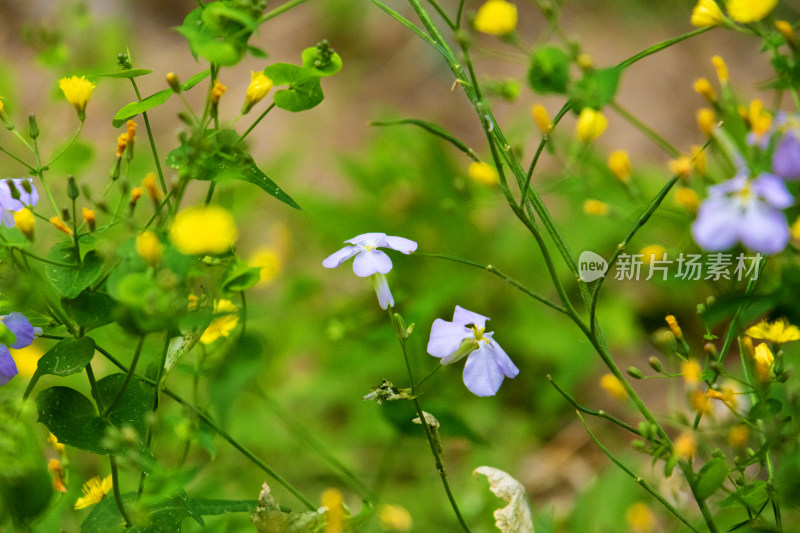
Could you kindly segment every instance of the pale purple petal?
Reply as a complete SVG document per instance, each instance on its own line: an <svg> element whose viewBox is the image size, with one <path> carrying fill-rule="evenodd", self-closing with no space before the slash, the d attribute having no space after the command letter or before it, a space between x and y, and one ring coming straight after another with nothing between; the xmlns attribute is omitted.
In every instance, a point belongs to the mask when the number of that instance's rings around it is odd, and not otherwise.
<svg viewBox="0 0 800 533"><path fill-rule="evenodd" d="M752 191L762 198L772 207L778 209L784 209L794 204L794 198L787 188L783 180L779 177L773 174L763 173L751 184Z"/></svg>
<svg viewBox="0 0 800 533"><path fill-rule="evenodd" d="M367 277L376 273L386 274L392 269L392 262L388 255L378 250L364 250L355 257L353 265L353 269L357 276L362 277Z"/></svg>
<svg viewBox="0 0 800 533"><path fill-rule="evenodd" d="M739 236L743 244L752 250L766 254L773 254L782 251L786 246L790 237L789 229L784 215L780 212L762 204L754 204L748 208L738 224Z"/></svg>
<svg viewBox="0 0 800 533"><path fill-rule="evenodd" d="M384 241L387 236L385 233L380 233L375 232L369 233L362 234L344 242L357 245L358 244L370 244L374 247L380 246Z"/></svg>
<svg viewBox="0 0 800 533"><path fill-rule="evenodd" d="M495 361L491 351L484 343L479 349L471 353L468 358L463 371L463 380L467 388L475 394L482 397L495 395L499 389L504 378L503 372Z"/></svg>
<svg viewBox="0 0 800 533"><path fill-rule="evenodd" d="M491 333L484 336L490 339L487 347L493 355L495 363L496 363L506 377L513 378L519 374L519 370L506 353L491 337Z"/></svg>
<svg viewBox="0 0 800 533"><path fill-rule="evenodd" d="M800 178L800 140L793 131L784 135L779 142L773 155L772 164L773 173L774 172L783 178L793 180Z"/></svg>
<svg viewBox="0 0 800 533"><path fill-rule="evenodd" d="M17 312L13 312L8 315L2 317L2 321L5 326L15 334L16 340L11 346L11 348L18 349L29 346L33 342L34 336L34 328L23 314Z"/></svg>
<svg viewBox="0 0 800 533"><path fill-rule="evenodd" d="M739 192L747 186L748 180L745 168L743 173L741 172L732 178L724 182L712 186L708 188L708 193L711 198L724 196L730 193Z"/></svg>
<svg viewBox="0 0 800 533"><path fill-rule="evenodd" d="M399 251L405 254L409 254L417 250L418 244L412 240L400 237L394 236L385 236L386 247Z"/></svg>
<svg viewBox="0 0 800 533"><path fill-rule="evenodd" d="M0 206L0 222L7 227L11 228L15 227L15 222L13 212Z"/></svg>
<svg viewBox="0 0 800 533"><path fill-rule="evenodd" d="M698 213L698 217L692 225L692 234L697 244L703 249L713 251L726 250L735 244L739 236L737 229L740 215L738 207L732 200L724 198L709 198L701 204Z"/></svg>
<svg viewBox="0 0 800 533"><path fill-rule="evenodd" d="M375 289L378 299L380 307L385 310L390 306L394 307L394 300L384 274L377 273L372 276L373 284L373 288Z"/></svg>
<svg viewBox="0 0 800 533"><path fill-rule="evenodd" d="M21 200L23 204L30 207L35 206L38 202L39 197L38 192L36 188L33 184L32 178L23 178L16 180L14 180L18 187L21 193ZM31 190L31 193L26 192L22 181L27 181Z"/></svg>
<svg viewBox="0 0 800 533"><path fill-rule="evenodd" d="M355 246L348 246L335 252L322 261L322 265L327 268L333 268L337 267L345 261L360 252L359 248Z"/></svg>
<svg viewBox="0 0 800 533"><path fill-rule="evenodd" d="M0 345L0 386L9 382L14 376L18 374L18 370L14 361L7 347Z"/></svg>
<svg viewBox="0 0 800 533"><path fill-rule="evenodd" d="M479 329L485 327L485 322L490 319L484 316L467 310L457 305L455 309L453 320L454 323L461 325L473 324Z"/></svg>
<svg viewBox="0 0 800 533"><path fill-rule="evenodd" d="M471 336L473 333L462 325L440 319L436 319L432 326L427 350L429 354L435 357L442 358L447 356L458 350L463 340Z"/></svg>

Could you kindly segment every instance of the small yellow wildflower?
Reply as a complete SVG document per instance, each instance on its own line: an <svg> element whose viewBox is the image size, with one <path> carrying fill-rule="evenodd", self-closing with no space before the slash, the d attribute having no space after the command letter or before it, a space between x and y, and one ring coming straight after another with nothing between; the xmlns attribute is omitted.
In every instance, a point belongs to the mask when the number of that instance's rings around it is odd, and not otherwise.
<svg viewBox="0 0 800 533"><path fill-rule="evenodd" d="M667 251L663 246L657 244L654 244L643 247L640 251L642 255L642 261L644 265L649 265L655 261L660 261L666 259L666 255Z"/></svg>
<svg viewBox="0 0 800 533"><path fill-rule="evenodd" d="M686 180L690 177L692 169L692 161L687 155L683 155L668 162L668 167L672 173L685 180Z"/></svg>
<svg viewBox="0 0 800 533"><path fill-rule="evenodd" d="M772 322L763 321L747 329L746 334L752 338L766 340L778 344L800 340L800 328L790 324L785 317Z"/></svg>
<svg viewBox="0 0 800 533"><path fill-rule="evenodd" d="M693 433L683 433L674 441L674 450L676 455L684 459L687 459L695 455L697 448L697 443Z"/></svg>
<svg viewBox="0 0 800 533"><path fill-rule="evenodd" d="M766 343L762 343L755 347L754 357L756 372L760 381L765 382L770 380L772 368L774 361L774 356Z"/></svg>
<svg viewBox="0 0 800 533"><path fill-rule="evenodd" d="M608 163L608 167L617 178L624 183L630 182L631 171L632 169L630 159L627 151L623 149L620 149L613 151L609 154Z"/></svg>
<svg viewBox="0 0 800 533"><path fill-rule="evenodd" d="M759 99L752 99L746 114L746 119L751 131L756 135L756 143L763 136L769 133L769 130L772 123L772 117L770 113L763 109L763 102Z"/></svg>
<svg viewBox="0 0 800 533"><path fill-rule="evenodd" d="M238 232L232 214L225 209L217 206L207 206L205 207L191 207L180 212L175 218L169 232L170 239L176 246L180 252L186 255L219 254L226 252L232 247L238 236Z"/></svg>
<svg viewBox="0 0 800 533"><path fill-rule="evenodd" d="M584 108L580 112L576 126L576 135L579 140L584 143L590 142L598 137L604 132L607 127L607 119L601 112L590 108Z"/></svg>
<svg viewBox="0 0 800 533"><path fill-rule="evenodd" d="M740 425L733 426L730 431L728 437L728 443L734 448L744 448L748 441L750 434L749 427L743 424L738 424Z"/></svg>
<svg viewBox="0 0 800 533"><path fill-rule="evenodd" d="M717 4L714 0L699 0L692 11L690 22L693 26L700 27L709 27L719 25L723 20L723 16L722 12Z"/></svg>
<svg viewBox="0 0 800 533"><path fill-rule="evenodd" d="M169 72L166 76L167 84L172 88L175 93L180 93L182 89L180 83L178 76L173 72Z"/></svg>
<svg viewBox="0 0 800 533"><path fill-rule="evenodd" d="M609 206L607 203L594 199L587 199L583 205L583 211L587 214L597 216L604 216L608 214L610 210Z"/></svg>
<svg viewBox="0 0 800 533"><path fill-rule="evenodd" d="M491 186L499 184L500 181L498 171L492 166L483 162L474 162L469 165L468 173L471 179L484 185Z"/></svg>
<svg viewBox="0 0 800 533"><path fill-rule="evenodd" d="M735 21L744 24L758 21L764 18L776 7L778 0L728 0L726 5L729 16Z"/></svg>
<svg viewBox="0 0 800 533"><path fill-rule="evenodd" d="M123 154L128 143L129 137L128 133L123 133L118 136L117 143L116 157L121 158Z"/></svg>
<svg viewBox="0 0 800 533"><path fill-rule="evenodd" d="M709 138L714 136L714 128L716 125L716 117L714 111L710 108L702 108L697 110L696 116L699 128L704 135Z"/></svg>
<svg viewBox="0 0 800 533"><path fill-rule="evenodd" d="M682 331L676 319L673 315L668 315L664 318L667 324L674 337L679 340L683 338Z"/></svg>
<svg viewBox="0 0 800 533"><path fill-rule="evenodd" d="M626 512L626 519L631 533L651 533L655 531L656 525L655 516L649 506L642 502L636 502L629 507Z"/></svg>
<svg viewBox="0 0 800 533"><path fill-rule="evenodd" d="M137 236L135 244L137 253L150 264L153 265L159 262L163 254L163 246L155 233L149 230L147 230Z"/></svg>
<svg viewBox="0 0 800 533"><path fill-rule="evenodd" d="M251 267L256 267L260 268L260 278L257 286L265 286L271 284L277 277L280 273L283 261L281 256L275 248L269 247L264 247L257 250L253 255L248 262Z"/></svg>
<svg viewBox="0 0 800 533"><path fill-rule="evenodd" d="M531 113L540 131L543 135L547 135L552 132L554 126L553 125L550 117L545 107L538 104L536 104L531 107Z"/></svg>
<svg viewBox="0 0 800 533"><path fill-rule="evenodd" d="M775 27L784 38L788 44L793 44L797 41L796 35L792 26L790 23L784 20L775 20Z"/></svg>
<svg viewBox="0 0 800 533"><path fill-rule="evenodd" d="M223 299L221 300L215 300L213 304L213 313L214 317L210 324L200 338L200 342L204 344L209 344L222 337L227 337L238 323L238 308L229 300Z"/></svg>
<svg viewBox="0 0 800 533"><path fill-rule="evenodd" d="M44 351L36 341L30 345L24 348L18 349L10 349L10 352L16 364L20 376L25 377L32 377L38 366L38 361L44 353Z"/></svg>
<svg viewBox="0 0 800 533"><path fill-rule="evenodd" d="M96 215L94 210L84 207L82 209L82 217L89 227L90 231L94 232L96 225Z"/></svg>
<svg viewBox="0 0 800 533"><path fill-rule="evenodd" d="M610 373L606 373L601 378L600 385L605 391L618 400L625 400L629 397L627 391L621 381L617 377Z"/></svg>
<svg viewBox="0 0 800 533"><path fill-rule="evenodd" d="M594 65L593 59L591 55L587 53L580 53L576 59L576 63L581 70L587 70L593 68L593 63Z"/></svg>
<svg viewBox="0 0 800 533"><path fill-rule="evenodd" d="M694 390L689 395L689 404L693 410L700 414L712 414L712 406L708 396L699 390Z"/></svg>
<svg viewBox="0 0 800 533"><path fill-rule="evenodd" d="M324 533L341 533L344 529L344 525L346 518L343 497L340 491L333 488L325 490L322 494L322 505L327 508L325 515L326 517Z"/></svg>
<svg viewBox="0 0 800 533"><path fill-rule="evenodd" d="M126 124L127 128L128 141L128 145L131 145L135 143L137 124L134 120L128 120Z"/></svg>
<svg viewBox="0 0 800 533"><path fill-rule="evenodd" d="M792 237L796 240L800 240L800 216L798 216L798 217L791 226L790 229L790 233Z"/></svg>
<svg viewBox="0 0 800 533"><path fill-rule="evenodd" d="M716 99L716 94L708 79L704 78L698 78L694 83L693 87L696 92L705 98L708 102L714 102Z"/></svg>
<svg viewBox="0 0 800 533"><path fill-rule="evenodd" d="M76 501L74 508L77 509L82 509L99 503L102 499L112 488L112 477L108 476L101 481L99 477L95 476L85 483L82 488L83 496Z"/></svg>
<svg viewBox="0 0 800 533"><path fill-rule="evenodd" d="M700 382L702 373L702 367L696 359L690 359L681 363L681 373L683 376L685 382L690 385L695 385Z"/></svg>
<svg viewBox="0 0 800 533"><path fill-rule="evenodd" d="M698 209L700 202L699 196L693 189L686 187L681 187L676 190L675 197L676 204L687 209L694 211Z"/></svg>
<svg viewBox="0 0 800 533"><path fill-rule="evenodd" d="M73 75L71 78L62 78L59 82L59 86L67 99L75 108L81 121L85 121L85 109L91 97L95 84L86 79L84 76L78 77Z"/></svg>
<svg viewBox="0 0 800 533"><path fill-rule="evenodd" d="M47 441L58 454L64 453L65 449L65 445L59 442L56 437L53 433L49 433Z"/></svg>
<svg viewBox="0 0 800 533"><path fill-rule="evenodd" d="M151 172L146 175L142 182L142 185L154 203L157 204L161 196L161 192L157 186L156 182L156 178L155 174Z"/></svg>
<svg viewBox="0 0 800 533"><path fill-rule="evenodd" d="M227 88L219 80L215 80L211 93L210 97L212 105L214 106L218 105L222 95L223 95Z"/></svg>
<svg viewBox="0 0 800 533"><path fill-rule="evenodd" d="M49 219L50 223L54 225L55 227L69 236L73 235L73 230L65 224L60 217L54 216Z"/></svg>
<svg viewBox="0 0 800 533"><path fill-rule="evenodd" d="M718 55L714 55L711 60L716 70L718 79L721 85L727 84L729 77L728 68L723 58Z"/></svg>
<svg viewBox="0 0 800 533"><path fill-rule="evenodd" d="M691 159L693 163L694 170L701 176L706 176L708 172L707 161L706 153L702 146L698 145L692 145L691 150Z"/></svg>
<svg viewBox="0 0 800 533"><path fill-rule="evenodd" d="M273 85L272 80L261 71L257 72L251 71L251 81L247 89L245 97L245 101L242 108L241 113L244 114L248 113L254 105L263 99L268 93Z"/></svg>
<svg viewBox="0 0 800 533"><path fill-rule="evenodd" d="M505 0L489 0L478 9L474 22L475 29L483 33L494 35L504 35L514 31L517 24L517 9L515 5L510 3Z"/></svg>
<svg viewBox="0 0 800 533"><path fill-rule="evenodd" d="M23 233L28 240L33 240L35 225L35 218L32 212L29 208L25 207L19 211L15 211L13 215L16 227Z"/></svg>
<svg viewBox="0 0 800 533"><path fill-rule="evenodd" d="M135 205L136 203L142 195L143 193L143 188L141 187L136 187L131 190L131 201L130 203Z"/></svg>
<svg viewBox="0 0 800 533"><path fill-rule="evenodd" d="M55 491L66 493L67 489L65 483L64 472L61 463L58 459L51 458L48 463L48 469L53 475L52 486Z"/></svg>
<svg viewBox="0 0 800 533"><path fill-rule="evenodd" d="M727 407L733 411L735 411L738 405L738 402L735 391L729 387L724 387L720 390L709 389L706 393L706 397L716 399L724 403Z"/></svg>
<svg viewBox="0 0 800 533"><path fill-rule="evenodd" d="M385 531L398 532L406 532L411 530L413 523L410 513L403 507L395 505L384 504L380 507L379 514L381 528Z"/></svg>

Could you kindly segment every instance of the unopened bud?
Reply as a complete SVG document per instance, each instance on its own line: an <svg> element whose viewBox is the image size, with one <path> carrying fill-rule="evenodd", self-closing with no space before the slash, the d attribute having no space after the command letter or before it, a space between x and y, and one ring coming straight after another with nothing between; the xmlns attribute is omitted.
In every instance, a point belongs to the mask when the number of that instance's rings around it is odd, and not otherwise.
<svg viewBox="0 0 800 533"><path fill-rule="evenodd" d="M157 205L161 194L156 184L156 177L154 173L149 173L143 180L142 184L147 193L153 201Z"/></svg>
<svg viewBox="0 0 800 533"><path fill-rule="evenodd" d="M67 207L62 207L61 210L61 217L65 223L70 221L70 214L69 209L65 208Z"/></svg>
<svg viewBox="0 0 800 533"><path fill-rule="evenodd" d="M36 118L34 114L29 114L29 135L31 139L36 139L39 135L39 129L38 124Z"/></svg>
<svg viewBox="0 0 800 533"><path fill-rule="evenodd" d="M651 368L655 371L659 373L663 372L663 369L662 364L659 358L655 356L651 356L648 360L648 363Z"/></svg>
<svg viewBox="0 0 800 533"><path fill-rule="evenodd" d="M95 231L96 221L95 211L89 208L83 207L82 212L82 216L83 220L87 223L91 232Z"/></svg>
<svg viewBox="0 0 800 533"><path fill-rule="evenodd" d="M73 231L64 223L60 217L55 216L49 219L50 223L54 225L55 227L69 236L73 236Z"/></svg>
<svg viewBox="0 0 800 533"><path fill-rule="evenodd" d="M408 338L409 334L407 327L403 318L399 313L393 313L392 318L393 324L395 328L396 333L400 338L404 339Z"/></svg>
<svg viewBox="0 0 800 533"><path fill-rule="evenodd" d="M68 178L67 193L68 197L73 200L79 197L80 193L77 185L76 185L74 177L72 175L68 175L67 180Z"/></svg>
<svg viewBox="0 0 800 533"><path fill-rule="evenodd" d="M643 379L644 377L643 373L637 368L633 366L631 366L627 369L627 373L632 377L636 379Z"/></svg>
<svg viewBox="0 0 800 533"><path fill-rule="evenodd" d="M175 93L180 93L182 89L181 88L179 79L177 75L173 72L169 72L166 77L167 81L169 85Z"/></svg>

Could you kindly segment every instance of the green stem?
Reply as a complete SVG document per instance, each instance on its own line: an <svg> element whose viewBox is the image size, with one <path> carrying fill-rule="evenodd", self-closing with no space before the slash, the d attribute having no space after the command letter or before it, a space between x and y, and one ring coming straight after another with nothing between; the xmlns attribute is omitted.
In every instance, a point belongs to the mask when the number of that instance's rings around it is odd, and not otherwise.
<svg viewBox="0 0 800 533"><path fill-rule="evenodd" d="M164 344L161 355L160 362L156 377L153 397L152 412L154 416L158 408L162 381L164 376L164 371L170 340L170 333L168 330L165 334ZM140 499L144 491L144 486L147 476L146 472L143 470L140 474L139 486L137 492L137 500ZM148 425L145 440L145 447L152 452L151 445L152 447L153 431L151 425Z"/></svg>
<svg viewBox="0 0 800 533"><path fill-rule="evenodd" d="M118 403L124 394L133 376L141 354L145 338L145 335L141 335L128 371L124 380L119 390L113 399L105 408L102 414L103 418L107 417L111 411Z"/></svg>
<svg viewBox="0 0 800 533"><path fill-rule="evenodd" d="M279 15L284 12L289 10L303 3L308 0L292 0L264 14L258 24L265 22Z"/></svg>
<svg viewBox="0 0 800 533"><path fill-rule="evenodd" d="M7 154L10 157L27 168L31 173L36 173L36 169L30 165L14 154L10 152L1 146L0 147L0 151Z"/></svg>
<svg viewBox="0 0 800 533"><path fill-rule="evenodd" d="M475 151L464 142L454 136L449 132L440 126L426 121L415 119L398 119L400 120L378 121L369 122L371 126L415 125L429 132L430 133L443 139L450 143L458 149L463 152L475 162L481 162Z"/></svg>
<svg viewBox="0 0 800 533"><path fill-rule="evenodd" d="M166 196L167 191L167 187L160 160L148 116L146 110L142 115L146 128L151 149L160 183L163 192ZM138 101L141 102L142 100L138 87L134 78L130 78L133 87ZM167 205L169 205L169 201L167 198Z"/></svg>
<svg viewBox="0 0 800 533"><path fill-rule="evenodd" d="M240 137L239 141L244 140L249 134L266 116L276 105L274 102L267 107L267 108L247 129Z"/></svg>
<svg viewBox="0 0 800 533"><path fill-rule="evenodd" d="M654 54L675 44L703 33L713 28L714 27L704 27L677 36L657 44L651 46L640 52L621 62L617 66L618 69L624 69L636 62L646 57Z"/></svg>
<svg viewBox="0 0 800 533"><path fill-rule="evenodd" d="M85 122L81 121L79 126L77 130L73 135L67 144L53 156L49 162L43 167L39 166L38 157L38 148L37 151L37 166L41 172L43 169L48 167L61 157L72 145L77 139L82 131Z"/></svg>
<svg viewBox="0 0 800 533"><path fill-rule="evenodd" d="M663 150L672 157L677 157L681 154L674 146L649 127L616 102L611 102L610 107L613 109L629 123L651 140Z"/></svg>
<svg viewBox="0 0 800 533"><path fill-rule="evenodd" d="M116 503L122 517L125 523L125 527L128 528L132 526L132 522L128 514L122 499L119 483L119 475L115 455L109 455L110 466L111 470L113 492Z"/></svg>

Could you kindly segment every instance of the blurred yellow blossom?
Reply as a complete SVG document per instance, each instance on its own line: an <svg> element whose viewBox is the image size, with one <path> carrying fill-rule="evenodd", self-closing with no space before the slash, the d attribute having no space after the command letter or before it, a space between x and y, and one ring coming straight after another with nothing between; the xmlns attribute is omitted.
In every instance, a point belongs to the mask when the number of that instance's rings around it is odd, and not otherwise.
<svg viewBox="0 0 800 533"><path fill-rule="evenodd" d="M721 10L714 0L699 0L692 11L690 22L693 26L700 27L707 27L719 25L723 20L723 15Z"/></svg>
<svg viewBox="0 0 800 533"><path fill-rule="evenodd" d="M227 87L222 84L219 80L215 80L210 96L211 102L214 106L216 106L227 89Z"/></svg>
<svg viewBox="0 0 800 533"><path fill-rule="evenodd" d="M644 247L640 250L640 254L642 254L642 262L646 265L650 265L654 261L660 261L664 259L667 252L663 246L657 244L653 244Z"/></svg>
<svg viewBox="0 0 800 533"><path fill-rule="evenodd" d="M251 81L247 89L245 97L245 101L242 108L241 113L244 114L248 113L252 107L266 96L274 84L271 79L265 75L263 71L255 72L251 70Z"/></svg>
<svg viewBox="0 0 800 533"><path fill-rule="evenodd" d="M53 448L56 452L60 454L65 451L65 445L57 441L57 437L53 433L49 433L47 441Z"/></svg>
<svg viewBox="0 0 800 533"><path fill-rule="evenodd" d="M11 348L9 350L16 364L20 376L25 377L32 377L34 373L37 369L38 361L44 353L44 351L37 342L35 342L24 348L16 349Z"/></svg>
<svg viewBox="0 0 800 533"><path fill-rule="evenodd" d="M694 83L693 87L696 92L705 98L708 102L714 102L716 99L716 94L708 79L704 78L698 78Z"/></svg>
<svg viewBox="0 0 800 533"><path fill-rule="evenodd" d="M693 167L698 174L702 176L707 176L708 170L707 163L707 159L705 151L702 146L698 145L692 145L691 150L691 159L693 163Z"/></svg>
<svg viewBox="0 0 800 533"><path fill-rule="evenodd" d="M280 253L273 247L262 247L255 251L248 262L251 267L256 267L260 268L260 278L257 286L264 286L268 285L277 278L282 268L283 259Z"/></svg>
<svg viewBox="0 0 800 533"><path fill-rule="evenodd" d="M750 436L750 431L747 425L739 424L732 427L729 432L728 439L728 443L735 448L744 448Z"/></svg>
<svg viewBox="0 0 800 533"><path fill-rule="evenodd" d="M772 368L774 361L774 356L766 343L762 343L755 347L754 356L756 372L760 381L765 382L770 381Z"/></svg>
<svg viewBox="0 0 800 533"><path fill-rule="evenodd" d="M678 205L694 211L698 209L700 202L699 196L693 189L686 187L681 187L675 190L675 200Z"/></svg>
<svg viewBox="0 0 800 533"><path fill-rule="evenodd" d="M697 443L693 434L686 432L678 436L674 443L674 450L676 455L684 459L687 459L695 455L697 448Z"/></svg>
<svg viewBox="0 0 800 533"><path fill-rule="evenodd" d="M751 131L755 135L757 143L766 133L768 136L772 121L772 117L770 113L763 109L763 102L759 99L752 99L746 113L746 119Z"/></svg>
<svg viewBox="0 0 800 533"><path fill-rule="evenodd" d="M470 164L468 171L470 178L477 182L481 183L488 186L496 185L500 183L498 171L492 166L483 162L474 162Z"/></svg>
<svg viewBox="0 0 800 533"><path fill-rule="evenodd" d="M632 169L630 160L627 150L619 149L611 152L608 159L608 167L620 181L626 183L630 181L631 169Z"/></svg>
<svg viewBox="0 0 800 533"><path fill-rule="evenodd" d="M683 339L682 331L678 323L676 318L672 315L668 315L664 318L670 330L676 339Z"/></svg>
<svg viewBox="0 0 800 533"><path fill-rule="evenodd" d="M551 119L545 107L538 104L536 104L531 107L531 113L541 133L546 135L552 132L553 126Z"/></svg>
<svg viewBox="0 0 800 533"><path fill-rule="evenodd" d="M95 476L85 483L82 488L84 496L78 499L73 507L76 509L82 509L99 503L102 499L112 488L112 477L108 476L101 481L99 477Z"/></svg>
<svg viewBox="0 0 800 533"><path fill-rule="evenodd" d="M775 20L775 27L784 38L788 44L794 44L797 40L795 32L791 24L784 20Z"/></svg>
<svg viewBox="0 0 800 533"><path fill-rule="evenodd" d="M764 18L776 7L778 0L728 0L726 5L728 14L734 21L745 24L758 21Z"/></svg>
<svg viewBox="0 0 800 533"><path fill-rule="evenodd" d="M681 373L683 376L685 382L690 385L694 385L700 382L702 373L702 367L696 359L689 359L681 363Z"/></svg>
<svg viewBox="0 0 800 533"><path fill-rule="evenodd" d="M714 55L711 60L716 70L719 82L723 85L727 83L729 78L728 68L723 58L718 55Z"/></svg>
<svg viewBox="0 0 800 533"><path fill-rule="evenodd" d="M637 502L628 507L626 514L626 519L631 533L652 533L656 527L656 523L655 516L649 506L642 502Z"/></svg>
<svg viewBox="0 0 800 533"><path fill-rule="evenodd" d="M708 396L700 390L694 390L689 395L689 402L692 409L699 414L712 414L712 406Z"/></svg>
<svg viewBox="0 0 800 533"><path fill-rule="evenodd" d="M73 105L78 113L79 118L81 121L85 120L85 109L92 95L95 84L86 79L84 76L78 77L73 75L71 78L62 78L59 82L59 86L69 103Z"/></svg>
<svg viewBox="0 0 800 533"><path fill-rule="evenodd" d="M404 508L400 506L384 504L380 507L379 514L380 522L382 530L393 532L406 532L411 530L413 523L410 513Z"/></svg>
<svg viewBox="0 0 800 533"><path fill-rule="evenodd" d="M706 137L713 137L714 133L714 128L716 125L716 119L715 112L710 108L701 108L697 110L696 116L699 128Z"/></svg>
<svg viewBox="0 0 800 533"><path fill-rule="evenodd" d="M601 112L587 107L581 110L576 126L576 136L581 142L588 143L600 136L604 132L607 127L607 119Z"/></svg>
<svg viewBox="0 0 800 533"><path fill-rule="evenodd" d="M515 5L504 0L488 0L478 9L474 22L475 29L483 33L494 35L504 35L514 31L517 23L517 9Z"/></svg>
<svg viewBox="0 0 800 533"><path fill-rule="evenodd" d="M752 338L757 339L766 340L778 344L800 340L800 328L790 324L786 318L781 318L772 322L762 321L746 330L746 334Z"/></svg>
<svg viewBox="0 0 800 533"><path fill-rule="evenodd" d="M797 218L791 226L790 229L791 236L796 240L800 240L800 216L797 217Z"/></svg>
<svg viewBox="0 0 800 533"><path fill-rule="evenodd" d="M118 136L117 140L117 144L116 157L121 158L123 154L128 143L129 137L128 133L123 133Z"/></svg>
<svg viewBox="0 0 800 533"><path fill-rule="evenodd" d="M95 211L84 206L81 213L83 219L89 227L89 229L92 233L95 229L96 225L96 215Z"/></svg>
<svg viewBox="0 0 800 533"><path fill-rule="evenodd" d="M692 159L685 155L683 155L671 160L668 163L668 167L672 173L685 180L690 177L692 169Z"/></svg>
<svg viewBox="0 0 800 533"><path fill-rule="evenodd" d="M610 373L606 373L601 377L600 386L608 393L615 398L620 400L624 400L628 398L628 393L621 381L617 377Z"/></svg>
<svg viewBox="0 0 800 533"><path fill-rule="evenodd" d="M142 182L142 185L154 203L157 204L161 196L161 192L158 188L156 182L156 178L155 174L151 172L146 175Z"/></svg>
<svg viewBox="0 0 800 533"><path fill-rule="evenodd" d="M583 210L586 214L598 216L603 216L608 214L610 209L607 203L594 199L586 199L583 205Z"/></svg>
<svg viewBox="0 0 800 533"><path fill-rule="evenodd" d="M340 491L334 488L328 488L322 494L322 505L327 508L324 533L342 533L344 529L344 525L346 518L343 497Z"/></svg>
<svg viewBox="0 0 800 533"><path fill-rule="evenodd" d="M16 227L23 233L28 240L32 240L33 238L35 226L35 217L32 211L27 207L23 207L21 210L14 212L13 216Z"/></svg>
<svg viewBox="0 0 800 533"><path fill-rule="evenodd" d="M48 469L53 476L52 485L53 490L64 493L68 492L67 491L63 469L61 463L58 459L51 458L48 463Z"/></svg>
<svg viewBox="0 0 800 533"><path fill-rule="evenodd" d="M200 338L200 342L204 344L209 344L220 338L229 336L231 331L235 328L238 323L238 309L230 300L222 299L220 300L215 300L213 304L213 319Z"/></svg>
<svg viewBox="0 0 800 533"><path fill-rule="evenodd" d="M146 230L137 236L135 244L137 253L150 264L154 265L159 262L163 254L163 247L158 237L153 231Z"/></svg>
<svg viewBox="0 0 800 533"><path fill-rule="evenodd" d="M73 236L73 230L64 223L60 217L54 216L49 219L49 222L58 229L63 232L69 236Z"/></svg>
<svg viewBox="0 0 800 533"><path fill-rule="evenodd" d="M719 400L732 410L735 411L738 405L735 390L729 387L724 387L719 390L709 389L706 393L707 397Z"/></svg>
<svg viewBox="0 0 800 533"><path fill-rule="evenodd" d="M213 206L197 206L188 208L180 212L175 218L169 231L169 237L181 253L188 255L219 254L228 251L234 244L238 236L238 232L232 214L224 208Z"/></svg>

